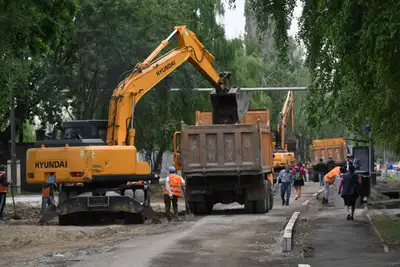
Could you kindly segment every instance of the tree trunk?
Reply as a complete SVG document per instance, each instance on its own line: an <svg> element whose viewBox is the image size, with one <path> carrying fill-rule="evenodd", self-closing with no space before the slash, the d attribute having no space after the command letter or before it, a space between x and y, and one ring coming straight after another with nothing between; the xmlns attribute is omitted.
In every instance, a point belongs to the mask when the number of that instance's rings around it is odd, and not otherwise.
<svg viewBox="0 0 400 267"><path fill-rule="evenodd" d="M152 172L155 173L159 173L161 172L162 164L162 157L165 150L165 145L162 145L162 146L159 151L153 165L153 169Z"/></svg>

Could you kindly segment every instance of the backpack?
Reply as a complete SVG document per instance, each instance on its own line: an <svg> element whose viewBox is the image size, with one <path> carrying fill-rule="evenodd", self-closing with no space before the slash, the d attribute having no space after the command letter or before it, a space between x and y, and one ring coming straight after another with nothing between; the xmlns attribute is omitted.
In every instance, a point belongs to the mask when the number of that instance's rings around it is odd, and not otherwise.
<svg viewBox="0 0 400 267"><path fill-rule="evenodd" d="M302 180L301 172L300 171L301 169L300 168L296 168L295 179L296 180Z"/></svg>

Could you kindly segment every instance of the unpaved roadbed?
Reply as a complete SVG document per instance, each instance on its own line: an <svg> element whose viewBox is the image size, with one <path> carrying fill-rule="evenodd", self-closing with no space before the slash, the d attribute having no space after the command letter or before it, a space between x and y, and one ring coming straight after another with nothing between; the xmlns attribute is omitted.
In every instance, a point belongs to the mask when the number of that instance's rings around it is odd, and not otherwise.
<svg viewBox="0 0 400 267"><path fill-rule="evenodd" d="M176 229L178 224L185 220L184 212L183 210L184 206L180 206L180 221L174 221L168 222L163 213L164 206L158 205L152 205L153 209L160 215L161 224L153 224L151 220L147 220L143 225L127 225L121 224L79 227L81 226L61 226L57 225L57 219L50 221L49 225L41 226L38 222L40 208L29 204L17 203L17 214L22 218L19 220L10 219L13 214L12 205L8 204L5 211L7 222L0 225L2 229L0 232L0 266L14 266L18 263L22 264L45 253L48 255L64 255L63 251L87 248L84 253L97 250L95 248L113 244L136 236L147 235L154 235Z"/></svg>

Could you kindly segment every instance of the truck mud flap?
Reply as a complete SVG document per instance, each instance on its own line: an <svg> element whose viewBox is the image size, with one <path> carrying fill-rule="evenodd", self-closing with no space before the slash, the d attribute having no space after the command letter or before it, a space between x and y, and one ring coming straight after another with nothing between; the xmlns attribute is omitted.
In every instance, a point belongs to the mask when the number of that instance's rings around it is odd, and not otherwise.
<svg viewBox="0 0 400 267"><path fill-rule="evenodd" d="M59 215L69 214L77 212L97 211L114 212L118 212L141 213L144 209L141 203L134 199L127 196L92 196L88 197L76 197L70 198L65 201L61 207Z"/></svg>

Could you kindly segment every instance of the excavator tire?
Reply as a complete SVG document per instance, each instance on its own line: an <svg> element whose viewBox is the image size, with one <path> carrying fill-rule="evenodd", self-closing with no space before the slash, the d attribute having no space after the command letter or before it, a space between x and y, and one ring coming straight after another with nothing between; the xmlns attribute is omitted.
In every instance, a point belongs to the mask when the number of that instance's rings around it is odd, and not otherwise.
<svg viewBox="0 0 400 267"><path fill-rule="evenodd" d="M60 226L65 226L69 225L69 215L59 215L58 217L58 221Z"/></svg>
<svg viewBox="0 0 400 267"><path fill-rule="evenodd" d="M133 213L129 213L127 211L124 215L124 220L125 224L140 224L144 223L145 219L145 216L141 213L136 213L138 214Z"/></svg>

